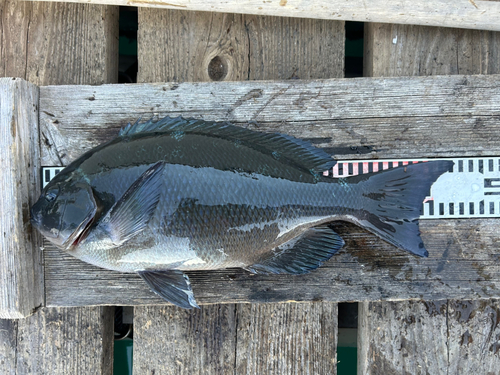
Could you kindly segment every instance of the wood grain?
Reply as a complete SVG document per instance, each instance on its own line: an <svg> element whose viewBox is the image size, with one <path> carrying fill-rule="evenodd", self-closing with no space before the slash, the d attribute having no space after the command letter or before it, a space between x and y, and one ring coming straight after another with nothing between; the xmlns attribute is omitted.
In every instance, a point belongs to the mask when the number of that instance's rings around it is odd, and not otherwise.
<svg viewBox="0 0 500 375"><path fill-rule="evenodd" d="M141 307L134 317L134 374L152 373L156 375L173 374L336 374L337 304L321 303L310 304L251 304L202 306L200 310L189 311L174 307Z"/></svg>
<svg viewBox="0 0 500 375"><path fill-rule="evenodd" d="M364 374L469 374L474 372L482 374L498 374L500 362L498 355L500 348L500 305L498 300L470 300L452 301L443 300L439 301L408 301L395 303L391 302L366 302L361 304L358 340L362 346L358 360L358 374Z"/></svg>
<svg viewBox="0 0 500 375"><path fill-rule="evenodd" d="M0 319L0 369L1 367L6 375L16 375L16 348L17 338L18 324L19 320Z"/></svg>
<svg viewBox="0 0 500 375"><path fill-rule="evenodd" d="M114 137L123 125L140 117L179 115L232 122L264 131L281 131L297 137L310 139L316 145L325 149L337 158L358 158L472 156L498 156L498 123L500 96L500 76L452 76L344 79L272 82L267 81L253 82L170 83L127 85L81 86L49 86L41 88L41 108L42 166L64 165L91 148Z"/></svg>
<svg viewBox="0 0 500 375"><path fill-rule="evenodd" d="M498 245L497 220L444 220L422 221L421 225L424 241L430 253L429 259L417 258L393 247L353 225L337 223L333 227L347 243L341 252L311 274L298 276L255 276L239 269L230 269L207 272L188 272L197 301L202 304L248 302L319 301L341 302L346 301L419 299L474 298L497 297L500 284L500 273L499 256L495 250ZM124 305L149 305L166 303L149 290L139 277L133 274L121 274L88 265L52 248L45 248L46 270L46 302L48 306Z"/></svg>
<svg viewBox="0 0 500 375"><path fill-rule="evenodd" d="M329 374L335 372L336 326L336 304L327 302L312 304L269 304L256 306L228 304L216 304L202 307L201 312L179 312L178 307L135 307L136 333L134 352L134 372L139 373L184 373L225 374L300 373L304 372ZM330 21L169 10L162 11L145 8L139 8L139 71L138 78L139 82L172 81L198 81L309 78L326 78L343 76L344 26L342 21ZM160 321L160 328L156 323L144 330L144 322ZM322 325L317 319L323 319L323 310L330 312ZM150 360L152 350L161 360ZM164 330L165 320L170 322L168 330ZM137 329L140 333L141 341L137 342ZM171 347L164 342L176 342ZM314 341L318 350L311 348Z"/></svg>
<svg viewBox="0 0 500 375"><path fill-rule="evenodd" d="M238 326L236 340L236 359L235 374L336 374L337 360L336 352L337 342L337 304L316 302L315 303L299 304L290 303L286 304L237 304Z"/></svg>
<svg viewBox="0 0 500 375"><path fill-rule="evenodd" d="M192 81L220 81L283 79L309 79L343 77L344 22L332 21L200 12L139 8L138 50L139 67L138 78L139 82Z"/></svg>
<svg viewBox="0 0 500 375"><path fill-rule="evenodd" d="M445 300L441 302L437 301L363 304L359 315L361 330L359 350L359 367L362 374L403 373L470 373L479 369L479 373L489 373L489 368L500 368L500 363L491 356L481 363L469 360L469 349L474 353L473 358L484 358L487 353L484 344L479 351L479 345L470 345L471 337L465 327L462 333L467 337L457 337L457 333L452 334L450 330L460 331L464 325L448 318L453 315L447 311L448 306L469 306L470 301ZM403 76L471 73L491 74L500 72L500 54L499 43L500 33L496 32L418 26L386 24L365 24L365 59L364 74L370 76ZM364 324L380 311L385 311L385 323L378 321L378 328ZM479 331L491 329L491 323L475 321L474 328ZM398 337L393 340L393 345L389 344L388 336L397 332ZM399 330L404 331L403 336L399 335ZM441 311L431 306L442 307ZM490 301L480 301L489 305ZM400 322L406 322L403 328Z"/></svg>
<svg viewBox="0 0 500 375"><path fill-rule="evenodd" d="M25 78L37 84L66 84L73 83L96 84L107 82L117 82L118 72L117 58L118 52L118 7L77 4L65 4L31 3L14 0L0 0L0 76L8 75ZM97 307L79 309L39 309L34 316L18 321L1 320L0 328L0 372L11 374L75 374L79 373L112 374L113 326L113 309ZM31 136L38 135L37 121L33 121L28 132ZM30 173L39 173L39 155L36 155L36 163L29 168ZM35 198L41 181L37 176L35 186L29 188ZM32 256L35 263L40 261L40 246L37 246ZM40 279L35 285L33 292L44 287ZM28 189L27 184L22 184L20 190ZM5 362L2 358L11 358ZM7 331L1 331L5 326ZM3 223L7 215L2 218ZM43 302L43 297L38 304Z"/></svg>
<svg viewBox="0 0 500 375"><path fill-rule="evenodd" d="M39 193L39 164L40 150L38 134L38 108L39 92L38 87L20 79L0 78L0 158L2 165L0 172L0 211L2 215L0 222L0 318L20 318L30 315L43 301L43 274L39 249L41 242L41 237L31 232L29 220L29 209L36 200Z"/></svg>
<svg viewBox="0 0 500 375"><path fill-rule="evenodd" d="M0 76L11 76L20 77L38 85L57 84L97 84L117 82L118 78L118 7L86 4L36 3L13 0L0 0Z"/></svg>
<svg viewBox="0 0 500 375"><path fill-rule="evenodd" d="M499 31L500 5L498 1L464 0L458 2L450 0L437 0L432 2L421 0L403 0L390 2L379 0L367 2L360 0L338 0L334 1L324 0L305 1L295 0L269 1L251 1L185 0L168 1L160 0L58 0L70 2L88 2L96 4L128 5L132 6L162 8L230 13L236 13L307 18L312 18L372 22L412 24L435 26L456 27Z"/></svg>
<svg viewBox="0 0 500 375"><path fill-rule="evenodd" d="M175 375L190 374L233 374L234 370L236 347L236 313L234 305L217 305L213 306L204 306L198 310L186 310L173 306L159 307L152 306L135 309L134 318L134 374L152 374L159 375L170 374Z"/></svg>
<svg viewBox="0 0 500 375"><path fill-rule="evenodd" d="M418 76L445 74L500 74L500 36L499 32L405 25L372 23L365 24L364 63L364 76L370 77L409 76Z"/></svg>
<svg viewBox="0 0 500 375"><path fill-rule="evenodd" d="M16 321L8 320L0 320L0 363L2 367L2 374L47 374L62 375L78 373L112 375L113 309L108 307L104 308L90 308L63 308L41 309L31 316L25 319Z"/></svg>

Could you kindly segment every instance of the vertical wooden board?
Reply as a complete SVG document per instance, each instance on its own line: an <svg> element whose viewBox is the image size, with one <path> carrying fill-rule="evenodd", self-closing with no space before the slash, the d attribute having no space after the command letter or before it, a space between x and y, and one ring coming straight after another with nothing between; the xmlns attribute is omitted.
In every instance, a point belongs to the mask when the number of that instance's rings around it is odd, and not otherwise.
<svg viewBox="0 0 500 375"><path fill-rule="evenodd" d="M0 0L0 76L14 76L24 78L37 85L60 84L97 84L118 82L118 7L85 4L45 3L33 3L14 0Z"/></svg>
<svg viewBox="0 0 500 375"><path fill-rule="evenodd" d="M176 81L245 80L308 78L331 78L343 76L344 22L276 17L252 16L243 15L140 8L138 38L139 82Z"/></svg>
<svg viewBox="0 0 500 375"><path fill-rule="evenodd" d="M39 178L40 152L38 132L38 106L39 92L38 87L23 80L10 78L0 78L0 158L2 165L0 172L0 213L2 214L0 222L0 318L19 318L30 315L43 301L43 275L40 256L40 237L31 232L29 209L36 200L40 190L38 184Z"/></svg>
<svg viewBox="0 0 500 375"><path fill-rule="evenodd" d="M16 374L41 374L62 375L83 373L88 374L95 374L112 375L113 347L110 342L113 338L113 307L87 307L85 308L43 308L29 318L18 321L18 330L16 340Z"/></svg>
<svg viewBox="0 0 500 375"><path fill-rule="evenodd" d="M182 11L140 8L138 16L138 82L180 81L240 80L248 78L248 38L245 28L242 15L218 13Z"/></svg>
<svg viewBox="0 0 500 375"><path fill-rule="evenodd" d="M16 375L16 346L18 326L18 321L16 320L0 319L0 367L5 375Z"/></svg>
<svg viewBox="0 0 500 375"><path fill-rule="evenodd" d="M448 316L449 344L449 374L470 374L475 373L479 374L500 375L500 300L496 300L452 301L449 302L449 318Z"/></svg>
<svg viewBox="0 0 500 375"><path fill-rule="evenodd" d="M403 76L449 74L491 74L500 72L500 32L495 32L406 25L384 24L365 24L365 42L364 75L376 77L383 76ZM383 345L381 337L373 330L364 330L366 338L358 344L359 366L366 366L359 373L378 373L380 368L391 369L391 362L399 359L399 355L382 353L374 357L371 351ZM456 338L449 337L447 352L437 359L442 363L446 360L446 368L441 368L452 373L470 373L474 367L467 367L470 371L460 372L464 369L453 364L452 357L456 357L455 364L464 362L467 352ZM436 342L442 342L448 339L448 332L439 332L431 328L424 332L424 337L434 335ZM364 322L369 318L374 305L363 304L364 308L360 309L360 322ZM399 310L399 317L409 313L407 302L395 303L395 310ZM422 314L419 319L428 320L431 325L435 318ZM449 301L450 309L461 304L461 301ZM379 303L379 308L390 309L389 304ZM426 341L415 342L422 348L426 348ZM422 356L417 352L412 355L418 360ZM427 305L435 302L421 302ZM466 329L462 334L468 337ZM481 329L486 329L488 325L483 325ZM442 373L441 369L434 373Z"/></svg>
<svg viewBox="0 0 500 375"><path fill-rule="evenodd" d="M244 21L249 41L249 59L248 80L297 79L339 78L344 76L344 58L345 36L344 21L338 21L277 17L251 16L244 16Z"/></svg>
<svg viewBox="0 0 500 375"><path fill-rule="evenodd" d="M448 369L447 352L447 301L424 302L420 301L405 301L403 302L361 302L359 308L358 347L362 350L358 350L358 374L382 375L417 374L446 374Z"/></svg>
<svg viewBox="0 0 500 375"><path fill-rule="evenodd" d="M336 374L337 320L337 304L316 302L315 303L297 304L284 303L280 304L237 304L238 318L236 356L236 374Z"/></svg>
<svg viewBox="0 0 500 375"><path fill-rule="evenodd" d="M365 25L364 60L364 76L402 76L450 74L492 74L500 72L500 32L444 28L408 25L370 23Z"/></svg>
<svg viewBox="0 0 500 375"><path fill-rule="evenodd" d="M25 78L39 85L80 83L95 84L118 82L118 8L111 6L98 6L78 4L48 4L30 3L14 0L0 0L0 76L15 76ZM108 308L86 308L81 309L40 309L35 316L17 322L19 332L9 338L0 335L0 357L8 358L6 352L15 353L17 361L6 363L2 371L21 374L57 374L80 373L84 368L86 373L112 374L113 326L113 310ZM35 177L36 185L29 188L33 195L37 193L40 179ZM30 173L39 173L38 164L31 164ZM33 255L34 262L39 262L39 245ZM38 136L38 127L32 126L29 134ZM42 288L40 280L33 289ZM30 208L22 206L27 213ZM5 323L12 327L14 322Z"/></svg>
<svg viewBox="0 0 500 375"><path fill-rule="evenodd" d="M252 79L331 78L343 76L344 47L344 22L225 14L139 8L138 50L139 68L137 82L178 81L243 80ZM300 374L301 362L307 363L304 371L320 369L311 373L335 373L336 334L337 304L330 303L321 305L331 313L324 323L318 322L325 316L317 306L322 304L269 304L257 309L238 306L237 320L233 320L232 330L238 329L238 344L233 348L237 357L236 371L233 363L221 372L258 374L256 364L262 365L262 358L271 358L264 348L273 347L273 359L284 358L284 361L274 362L274 371L285 368ZM264 334L262 327L271 317L272 311L282 311L286 316L303 317L293 325L296 330L294 334L275 331L273 337L269 336L266 345L259 349L257 343L263 342L259 334ZM139 308L135 309L135 321L144 321L145 314L169 314L177 316L179 309L175 307L155 308ZM146 347L135 344L134 366L137 366L137 357L146 358L149 346L162 347L154 343L169 339L160 334ZM180 315L170 331L179 331L190 325L190 315ZM302 349L293 346L294 343L312 343L311 338L322 334L321 350L308 346ZM249 327L241 327L240 321L260 321L259 330L244 333ZM137 373L144 373L157 368L147 361L143 360ZM180 364L190 360L192 352L177 353ZM323 324L328 324L335 331L313 331ZM217 322L219 316L213 312L204 319ZM213 339L209 331L201 338L209 344ZM252 359L243 363L253 344ZM212 310L227 309L224 305L210 307ZM214 373L214 367L208 367L207 373ZM163 349L158 356L169 355ZM276 324L284 321L277 318ZM292 339L289 346L284 343Z"/></svg>
<svg viewBox="0 0 500 375"><path fill-rule="evenodd" d="M134 318L134 361L133 368L134 374L153 374L157 375L172 374L178 375L215 374L233 374L235 359L235 304L209 305L193 310L186 310L176 307L144 307L135 309Z"/></svg>

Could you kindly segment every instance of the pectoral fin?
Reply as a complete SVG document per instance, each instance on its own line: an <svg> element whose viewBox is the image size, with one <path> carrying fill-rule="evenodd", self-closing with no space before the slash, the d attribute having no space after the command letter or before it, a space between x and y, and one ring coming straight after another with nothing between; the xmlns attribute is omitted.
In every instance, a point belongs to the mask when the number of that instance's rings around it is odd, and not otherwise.
<svg viewBox="0 0 500 375"><path fill-rule="evenodd" d="M327 226L314 227L309 229L301 235L291 240L276 248L259 262L248 267L246 269L253 273L274 274L302 274L307 273L320 266L323 262L327 260L343 246L344 242L340 236Z"/></svg>
<svg viewBox="0 0 500 375"><path fill-rule="evenodd" d="M149 271L138 271L138 273L154 292L169 302L185 309L199 308L196 302L193 294L188 276L181 271L177 270L157 271Z"/></svg>
<svg viewBox="0 0 500 375"><path fill-rule="evenodd" d="M129 188L108 212L99 225L104 231L108 233L113 243L118 246L122 244L137 234L146 227L156 207L159 200L161 191L160 186L162 179L163 163L159 162L154 165L144 172Z"/></svg>

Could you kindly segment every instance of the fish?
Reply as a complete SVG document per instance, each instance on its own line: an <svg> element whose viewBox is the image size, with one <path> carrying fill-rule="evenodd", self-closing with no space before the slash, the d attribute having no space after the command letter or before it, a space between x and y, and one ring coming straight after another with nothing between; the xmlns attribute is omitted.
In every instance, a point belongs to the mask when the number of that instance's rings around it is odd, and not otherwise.
<svg viewBox="0 0 500 375"><path fill-rule="evenodd" d="M378 172L338 179L324 176L323 172L332 168L337 162L324 151L303 140L284 134L260 132L228 123L181 117L166 117L159 120L137 121L122 128L116 138L90 150L72 162L52 179L42 191L39 200L31 207L31 224L52 244L75 257L99 267L127 273L137 273L153 291L170 303L187 309L198 308L186 270L210 270L238 267L257 274L305 274L321 266L344 246L344 240L327 224L338 219L353 222L393 245L418 256L426 257L428 253L420 236L418 223L423 201L436 178L452 169L453 162L444 160L430 161Z"/></svg>

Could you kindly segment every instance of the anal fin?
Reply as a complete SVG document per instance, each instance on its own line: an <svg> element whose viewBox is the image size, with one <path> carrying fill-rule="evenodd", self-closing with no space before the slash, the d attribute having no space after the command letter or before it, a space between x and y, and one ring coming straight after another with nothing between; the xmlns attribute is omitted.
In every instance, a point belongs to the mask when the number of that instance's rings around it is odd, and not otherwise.
<svg viewBox="0 0 500 375"><path fill-rule="evenodd" d="M196 302L193 294L188 276L179 270L152 271L145 270L137 272L153 291L167 301L178 306L186 309L199 308Z"/></svg>
<svg viewBox="0 0 500 375"><path fill-rule="evenodd" d="M312 227L299 236L274 249L270 254L257 263L245 268L253 273L274 274L302 274L307 273L317 268L324 262L331 258L345 243L340 236L327 226Z"/></svg>

